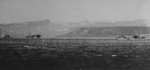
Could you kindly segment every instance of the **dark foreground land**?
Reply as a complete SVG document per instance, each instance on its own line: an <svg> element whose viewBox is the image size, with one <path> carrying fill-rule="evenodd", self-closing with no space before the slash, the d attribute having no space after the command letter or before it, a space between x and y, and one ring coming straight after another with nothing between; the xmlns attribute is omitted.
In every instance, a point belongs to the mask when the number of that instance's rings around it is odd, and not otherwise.
<svg viewBox="0 0 150 70"><path fill-rule="evenodd" d="M107 40L77 39L45 39L47 40L42 39L38 40L26 39L1 39L0 42L0 70L150 70L150 42L149 40L139 41L123 41Z"/></svg>

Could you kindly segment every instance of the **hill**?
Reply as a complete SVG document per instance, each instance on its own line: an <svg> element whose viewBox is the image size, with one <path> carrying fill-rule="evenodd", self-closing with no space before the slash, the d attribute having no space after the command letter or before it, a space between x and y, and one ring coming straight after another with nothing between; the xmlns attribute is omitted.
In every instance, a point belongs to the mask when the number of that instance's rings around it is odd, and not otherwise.
<svg viewBox="0 0 150 70"><path fill-rule="evenodd" d="M66 30L63 31L63 30L65 27L55 24L54 23L49 21L50 20L41 20L39 21L35 21L21 22L16 23L4 24L0 24L0 26L1 30L0 28L1 35L4 34L8 34L15 38L24 38L28 35L30 34L28 33L35 34L40 34L44 37L53 37L57 35L59 35L64 34L68 31Z"/></svg>

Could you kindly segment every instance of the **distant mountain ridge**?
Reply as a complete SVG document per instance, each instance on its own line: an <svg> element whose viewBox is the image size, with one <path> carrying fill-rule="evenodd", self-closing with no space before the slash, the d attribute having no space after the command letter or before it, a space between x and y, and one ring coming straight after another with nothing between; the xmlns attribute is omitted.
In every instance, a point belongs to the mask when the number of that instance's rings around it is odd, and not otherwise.
<svg viewBox="0 0 150 70"><path fill-rule="evenodd" d="M126 27L131 26L129 27L134 26L147 26L148 23L144 20L140 19L141 20L127 21L95 21L97 22L85 20L85 21L70 23L67 24L71 26L84 27L110 27L123 26L128 26Z"/></svg>
<svg viewBox="0 0 150 70"><path fill-rule="evenodd" d="M120 26L116 27L87 27L77 28L77 29L73 31L68 33L58 37L93 37L106 38L117 37L121 35L128 35L143 34L150 34L150 27L145 27L143 26L139 27L141 26L137 27L138 26L132 27L134 26L130 27L123 27Z"/></svg>

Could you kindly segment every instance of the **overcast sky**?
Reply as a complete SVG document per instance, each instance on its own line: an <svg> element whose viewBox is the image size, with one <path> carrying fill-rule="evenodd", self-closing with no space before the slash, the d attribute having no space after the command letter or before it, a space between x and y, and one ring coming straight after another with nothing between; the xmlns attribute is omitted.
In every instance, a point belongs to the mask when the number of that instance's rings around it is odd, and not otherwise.
<svg viewBox="0 0 150 70"><path fill-rule="evenodd" d="M0 0L0 23L10 23L15 22L32 21L37 20L50 19L51 21L68 22L74 22L87 20L92 21L102 21L106 20L121 21L131 20L142 19L148 19L148 21L150 17L148 16L150 11L150 1L148 0Z"/></svg>

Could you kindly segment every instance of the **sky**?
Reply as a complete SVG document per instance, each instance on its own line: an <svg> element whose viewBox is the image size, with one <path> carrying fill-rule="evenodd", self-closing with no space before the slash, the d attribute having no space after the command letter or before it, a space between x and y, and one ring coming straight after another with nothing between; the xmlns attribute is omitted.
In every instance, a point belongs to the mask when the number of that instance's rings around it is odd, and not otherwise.
<svg viewBox="0 0 150 70"><path fill-rule="evenodd" d="M12 23L16 22L33 21L47 19L54 22L75 22L87 20L92 21L127 21L141 19L145 19L149 21L150 23L150 18L149 14L150 10L150 0L0 0L0 23Z"/></svg>

